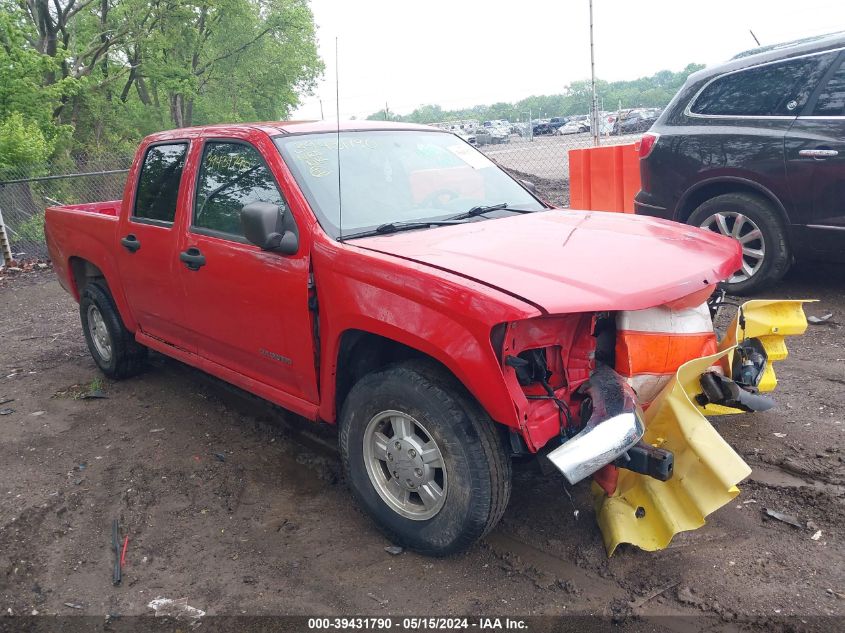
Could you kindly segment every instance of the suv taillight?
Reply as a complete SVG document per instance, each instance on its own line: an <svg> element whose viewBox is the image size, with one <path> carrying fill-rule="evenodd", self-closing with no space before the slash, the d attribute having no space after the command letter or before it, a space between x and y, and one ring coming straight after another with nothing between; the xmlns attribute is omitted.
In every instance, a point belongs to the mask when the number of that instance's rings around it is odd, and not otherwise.
<svg viewBox="0 0 845 633"><path fill-rule="evenodd" d="M646 132L638 144L638 154L640 159L647 158L651 153L656 143L659 138L659 134L648 132Z"/></svg>

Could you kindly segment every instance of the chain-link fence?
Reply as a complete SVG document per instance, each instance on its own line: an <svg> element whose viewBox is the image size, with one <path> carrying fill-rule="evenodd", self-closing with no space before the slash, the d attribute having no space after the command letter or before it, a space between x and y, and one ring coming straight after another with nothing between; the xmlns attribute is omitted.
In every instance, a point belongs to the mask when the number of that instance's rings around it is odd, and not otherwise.
<svg viewBox="0 0 845 633"><path fill-rule="evenodd" d="M536 185L541 196L557 205L565 207L569 205L569 150L593 147L594 141L589 125L588 117L579 117L566 122L560 120L534 121L530 127L526 124L510 124L506 122L485 122L463 121L439 123L438 127L456 132L517 178L527 180ZM632 116L627 112L621 115L602 113L603 119L598 141L600 146L636 143L654 120L650 117L624 125Z"/></svg>
<svg viewBox="0 0 845 633"><path fill-rule="evenodd" d="M51 163L18 169L7 169L0 171L0 223L4 224L9 253L15 261L28 261L48 258L43 229L44 209L48 206L59 204L75 204L118 199L122 197L126 174L132 161L132 155L101 154L96 156L83 156L58 160Z"/></svg>

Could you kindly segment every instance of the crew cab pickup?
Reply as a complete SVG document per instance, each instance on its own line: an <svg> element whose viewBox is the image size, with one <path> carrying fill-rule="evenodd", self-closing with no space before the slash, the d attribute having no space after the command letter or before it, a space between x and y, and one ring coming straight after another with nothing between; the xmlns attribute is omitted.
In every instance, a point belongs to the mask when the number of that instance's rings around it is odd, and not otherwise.
<svg viewBox="0 0 845 633"><path fill-rule="evenodd" d="M84 335L95 362L107 376L118 380L141 372L149 349L178 359L312 420L338 424L340 450L347 480L358 502L395 542L432 555L448 555L470 545L497 524L509 500L512 456L540 454L552 462L571 484L593 477L597 516L610 552L623 540L649 550L666 546L675 532L700 526L706 515L738 494L735 485L750 471L702 415L765 408L771 404L760 392L774 386L771 362L786 356L781 337L805 327L800 302L750 302L720 343L710 321L717 285L741 265L737 242L699 229L652 218L554 209L456 135L424 126L356 121L343 125L303 122L209 126L156 133L142 141L128 175L123 200L47 208L46 237L59 282L78 300Z"/></svg>

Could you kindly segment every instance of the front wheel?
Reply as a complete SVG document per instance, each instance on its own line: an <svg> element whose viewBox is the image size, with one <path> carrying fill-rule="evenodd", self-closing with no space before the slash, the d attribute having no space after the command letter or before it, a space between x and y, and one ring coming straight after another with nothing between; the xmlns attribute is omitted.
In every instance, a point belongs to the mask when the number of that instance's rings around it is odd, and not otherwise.
<svg viewBox="0 0 845 633"><path fill-rule="evenodd" d="M493 422L458 382L434 364L412 360L365 376L351 390L343 406L340 422L340 449L346 478L356 500L393 542L428 555L445 556L461 551L489 532L502 516L509 498L511 466Z"/></svg>
<svg viewBox="0 0 845 633"><path fill-rule="evenodd" d="M756 195L744 193L730 193L717 196L701 204L688 219L689 224L736 239L742 247L742 267L721 285L730 293L739 295L752 294L780 280L790 267L791 261L784 225L770 202Z"/></svg>

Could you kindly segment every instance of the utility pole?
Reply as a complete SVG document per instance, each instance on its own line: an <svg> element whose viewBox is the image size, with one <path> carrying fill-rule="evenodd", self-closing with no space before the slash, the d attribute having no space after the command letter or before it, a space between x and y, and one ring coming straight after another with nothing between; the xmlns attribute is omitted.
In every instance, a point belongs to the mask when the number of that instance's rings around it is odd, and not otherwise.
<svg viewBox="0 0 845 633"><path fill-rule="evenodd" d="M321 114L321 120L324 120L323 105L322 99L319 99Z"/></svg>
<svg viewBox="0 0 845 633"><path fill-rule="evenodd" d="M595 77L594 49L593 28L593 0L589 0L589 18L590 40L591 76L591 130L593 138L593 146L599 146L599 118L597 110L597 101Z"/></svg>

